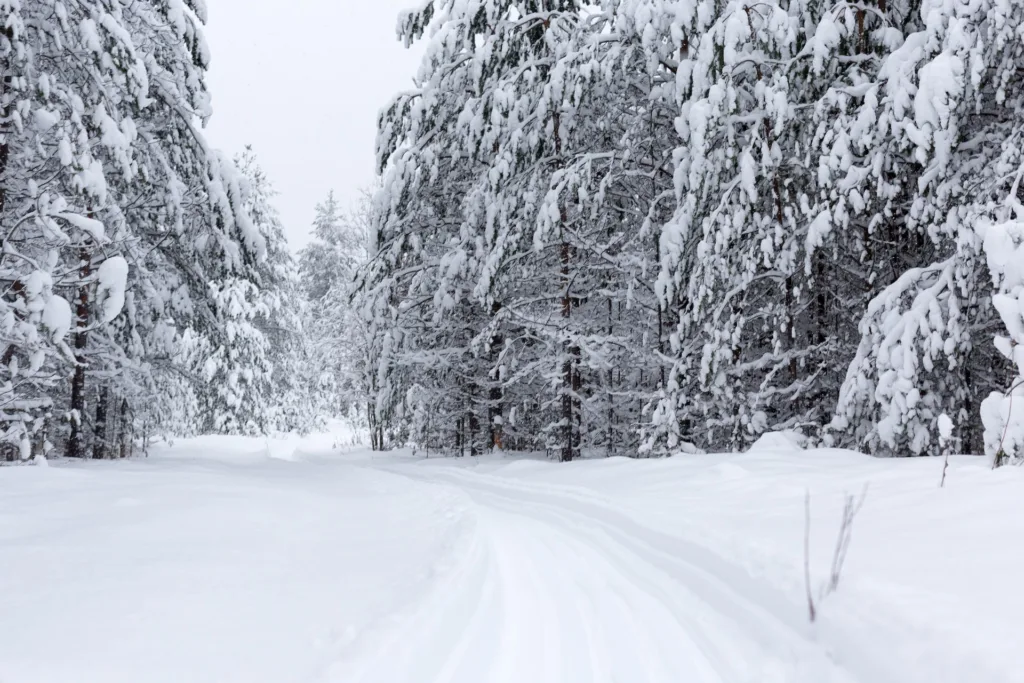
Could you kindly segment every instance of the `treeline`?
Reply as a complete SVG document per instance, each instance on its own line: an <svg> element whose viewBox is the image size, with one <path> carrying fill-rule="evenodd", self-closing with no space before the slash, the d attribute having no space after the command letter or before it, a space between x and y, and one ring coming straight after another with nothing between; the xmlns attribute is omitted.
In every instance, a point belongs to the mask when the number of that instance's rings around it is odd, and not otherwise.
<svg viewBox="0 0 1024 683"><path fill-rule="evenodd" d="M721 0L430 0L400 20L400 39L426 43L415 90L398 96L379 118L378 161L384 180L374 206L375 247L357 282L362 322L371 332L369 387L382 436L448 452L479 453L491 447L552 451L567 461L586 451L630 455L744 448L768 430L799 430L814 441L898 456L939 453L939 417L952 418L956 451L1016 458L1024 441L1020 345L1024 340L1024 274L1021 140L1024 133L1024 4L993 0L959 3L912 0L767 0L755 3Z"/></svg>
<svg viewBox="0 0 1024 683"><path fill-rule="evenodd" d="M309 414L297 405L303 344L298 308L293 304L298 275L269 199L273 192L250 153L233 162L209 147L200 129L211 110L203 76L210 56L200 30L206 14L202 0L27 0L0 4L0 284L0 439L6 460L59 455L102 458L127 456L149 435L161 433L230 432L253 433L302 427Z"/></svg>

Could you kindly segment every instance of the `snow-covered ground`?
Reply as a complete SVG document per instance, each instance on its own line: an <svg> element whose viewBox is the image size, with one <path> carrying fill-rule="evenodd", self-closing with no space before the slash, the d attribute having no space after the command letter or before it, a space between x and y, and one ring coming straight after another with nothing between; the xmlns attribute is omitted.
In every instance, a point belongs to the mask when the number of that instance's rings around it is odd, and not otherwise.
<svg viewBox="0 0 1024 683"><path fill-rule="evenodd" d="M451 460L333 448L336 438L272 441L202 438L155 449L149 459L0 468L0 680L4 683L693 683L726 681L740 683L944 683L1024 681L1024 650L1017 641L1024 618L1024 469L991 470L979 459L953 458L944 489L938 487L942 463L934 460L881 461L842 451L799 451L780 440L747 454L692 456L653 461L597 460L568 464L497 458ZM845 492L856 493L870 482L838 591L823 601L817 623L809 624L804 595L804 497L812 494L811 570L815 589L826 580Z"/></svg>

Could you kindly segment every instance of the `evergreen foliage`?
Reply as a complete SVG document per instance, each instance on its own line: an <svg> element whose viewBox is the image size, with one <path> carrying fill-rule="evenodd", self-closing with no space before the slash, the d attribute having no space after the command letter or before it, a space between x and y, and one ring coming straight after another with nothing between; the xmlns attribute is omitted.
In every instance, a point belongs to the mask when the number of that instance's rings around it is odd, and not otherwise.
<svg viewBox="0 0 1024 683"><path fill-rule="evenodd" d="M379 118L378 159L384 182L374 204L375 251L359 275L359 294L380 336L373 351L376 406L425 448L466 453L492 448L545 449L568 461L584 450L626 454L743 449L766 431L796 429L820 443L856 447L881 455L939 454L939 416L954 418L956 449L1019 460L1024 443L1024 389L1017 346L1022 342L1020 245L1024 53L1024 8L1004 0L852 3L812 0L724 1L431 0L399 19L399 39L427 44L415 91L398 96Z"/></svg>
<svg viewBox="0 0 1024 683"><path fill-rule="evenodd" d="M2 226L0 321L0 440L16 448L19 458L61 453L74 457L124 457L138 437L160 432L262 428L252 391L271 369L257 322L273 314L270 295L284 284L275 270L284 239L260 203L262 189L206 143L200 128L211 112L203 75L210 58L201 32L206 10L201 0L121 2L117 0L29 0L0 4L0 218Z"/></svg>

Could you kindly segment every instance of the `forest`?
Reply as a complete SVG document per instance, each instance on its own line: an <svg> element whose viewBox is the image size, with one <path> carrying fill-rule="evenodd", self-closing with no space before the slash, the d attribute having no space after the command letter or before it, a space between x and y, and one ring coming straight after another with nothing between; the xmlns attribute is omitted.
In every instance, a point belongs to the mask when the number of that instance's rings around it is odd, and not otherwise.
<svg viewBox="0 0 1024 683"><path fill-rule="evenodd" d="M0 683L1021 683L1024 544L1024 0L83 0L0 0Z"/></svg>
<svg viewBox="0 0 1024 683"><path fill-rule="evenodd" d="M565 461L587 453L630 455L742 451L766 432L794 430L814 444L852 448L882 456L939 455L944 449L993 456L998 464L1019 458L1024 426L1019 342L1024 341L1022 231L1024 5L1004 0L965 3L942 0L776 0L760 2L636 0L428 2L399 21L400 37L427 45L414 90L398 96L381 115L377 150L382 186L374 205L375 244L356 282L374 333L372 393L395 441L411 440L429 449L473 454L492 448L547 452ZM954 425L944 446L940 424Z"/></svg>
<svg viewBox="0 0 1024 683"><path fill-rule="evenodd" d="M307 431L328 411L327 400L345 401L333 370L346 358L344 348L333 356L313 347L299 261L290 254L273 200L274 190L250 149L233 160L210 146L201 129L212 112L204 78L210 55L200 28L207 17L203 1L33 0L3 4L0 170L0 222L4 227L0 254L2 363L0 373L0 438L6 462L51 457L111 459L141 452L153 437ZM343 259L322 265L347 282ZM338 210L328 199L327 215Z"/></svg>
<svg viewBox="0 0 1024 683"><path fill-rule="evenodd" d="M209 145L201 128L210 114L203 0L26 0L3 3L0 170L1 280L0 426L5 459L125 457L157 435L305 433L341 415L365 427L375 450L410 445L427 452L474 455L493 450L543 452L563 462L587 455L661 456L681 453L742 451L768 432L791 431L811 445L845 447L881 456L988 454L997 465L1024 458L1024 203L1024 78L1024 6L1010 0L770 0L754 3L718 0L430 0L399 18L399 39L425 51L413 88L396 96L380 113L376 146L378 184L353 208L328 195L318 207L312 242L295 255L289 252L272 185L251 149L232 159Z"/></svg>

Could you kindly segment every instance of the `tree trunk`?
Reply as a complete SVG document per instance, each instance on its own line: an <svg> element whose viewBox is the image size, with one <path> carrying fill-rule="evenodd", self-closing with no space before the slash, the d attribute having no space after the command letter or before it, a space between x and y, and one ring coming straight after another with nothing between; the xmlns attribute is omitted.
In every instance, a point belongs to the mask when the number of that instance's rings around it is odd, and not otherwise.
<svg viewBox="0 0 1024 683"><path fill-rule="evenodd" d="M475 380L471 379L466 386L463 423L465 432L464 441L464 452L466 452L471 456L475 456L479 455L478 444L479 421L478 414L478 387Z"/></svg>
<svg viewBox="0 0 1024 683"><path fill-rule="evenodd" d="M89 291L86 281L91 274L90 255L87 249L82 248L80 254L81 264L80 273L83 283L79 289L77 309L77 328L74 338L74 348L75 368L71 385L71 428L66 450L66 457L76 458L85 457L82 425L85 408L85 389L86 385L85 366L85 350L87 343L87 333L84 329L88 326L89 312Z"/></svg>
<svg viewBox="0 0 1024 683"><path fill-rule="evenodd" d="M607 423L606 427L607 431L606 436L606 456L611 457L615 455L615 421L614 388L615 373L614 366L608 369L606 377ZM614 332L614 306L613 302L610 298L607 303L608 315L606 333L610 339Z"/></svg>
<svg viewBox="0 0 1024 683"><path fill-rule="evenodd" d="M480 450L478 447L479 422L472 399L471 401L469 414L467 416L467 420L469 432L468 436L469 452L470 456L476 456L480 454ZM474 394L473 399L476 399Z"/></svg>
<svg viewBox="0 0 1024 683"><path fill-rule="evenodd" d="M570 271L572 247L565 234L568 221L567 209L563 204L560 208L560 218L562 233L560 278L563 291L561 306L561 314L564 322L563 329L563 352L561 411L563 427L563 441L561 451L561 461L566 462L573 460L578 456L579 444L576 423L580 412L577 398L579 389L578 364L581 349L570 340L569 321L571 317L573 302L571 291L571 276ZM560 124L560 114L556 111L553 117L554 146L557 166L562 167L561 158L562 150Z"/></svg>
<svg viewBox="0 0 1024 683"><path fill-rule="evenodd" d="M456 420L455 443L455 451L458 455L460 457L464 456L463 431L464 418L462 416Z"/></svg>
<svg viewBox="0 0 1024 683"><path fill-rule="evenodd" d="M93 447L93 459L102 459L106 458L107 452L107 439L106 441L108 402L108 386L103 386L100 390L96 408Z"/></svg>
<svg viewBox="0 0 1024 683"><path fill-rule="evenodd" d="M503 414L504 413L502 379L498 363L504 343L504 338L500 333L496 333L491 337L490 345L491 371L494 375L489 392L489 412L490 446L491 450L503 450ZM503 304L496 302L492 302L492 319L500 312Z"/></svg>
<svg viewBox="0 0 1024 683"><path fill-rule="evenodd" d="M121 401L120 419L119 420L120 437L118 441L120 447L119 458L133 457L134 431L134 425L129 420L130 407L126 398Z"/></svg>
<svg viewBox="0 0 1024 683"><path fill-rule="evenodd" d="M109 403L112 407L112 414L108 416L108 422L107 429L109 434L108 443L108 448L112 448L111 458L122 458L126 457L127 424L126 420L127 408L127 399L121 399L115 394L113 400Z"/></svg>
<svg viewBox="0 0 1024 683"><path fill-rule="evenodd" d="M46 457L46 440L48 421L49 420L44 418L42 424L34 435L32 445L32 457Z"/></svg>
<svg viewBox="0 0 1024 683"><path fill-rule="evenodd" d="M579 347L570 342L568 321L571 317L572 305L570 274L571 245L564 241L561 247L561 276L564 289L562 300L562 317L565 322L563 330L565 336L563 342L563 382L561 402L562 421L564 426L561 458L563 462L573 461L579 454L579 444L577 424L579 413L577 394L579 387L578 367ZM563 222L565 217L563 210Z"/></svg>
<svg viewBox="0 0 1024 683"><path fill-rule="evenodd" d="M377 439L375 413L374 408L372 403L368 401L367 404L367 421L371 444L371 450L376 451L378 450L377 443Z"/></svg>
<svg viewBox="0 0 1024 683"><path fill-rule="evenodd" d="M4 176L8 166L10 154L10 147L5 134L3 141L0 145L0 177ZM11 88L13 81L10 68L10 64L5 62L3 66L3 71L6 75L2 78L3 89L0 93L0 97L6 98L8 92ZM5 210L7 195L7 184L0 181L0 211ZM11 105L0 108L0 117L10 125ZM14 29L8 26L0 29L0 34L4 35L8 41L14 41ZM7 244L0 244L0 249L4 248Z"/></svg>

